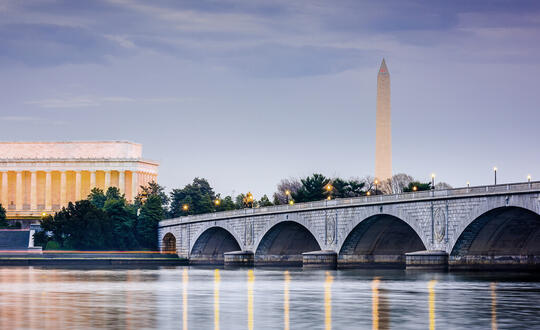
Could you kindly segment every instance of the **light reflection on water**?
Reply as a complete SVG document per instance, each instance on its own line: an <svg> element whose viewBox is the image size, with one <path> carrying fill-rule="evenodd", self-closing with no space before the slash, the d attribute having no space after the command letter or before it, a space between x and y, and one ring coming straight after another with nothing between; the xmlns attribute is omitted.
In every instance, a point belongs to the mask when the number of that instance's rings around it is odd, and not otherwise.
<svg viewBox="0 0 540 330"><path fill-rule="evenodd" d="M126 269L104 269L98 270L30 268L0 268L0 329L27 328L31 329L54 328L100 328L235 329L415 329L482 328L486 329L527 328L540 328L540 283L538 277L520 274L474 273L444 273L410 272L398 270L305 271L300 269L278 270L261 269L249 270L231 270L194 268Z"/></svg>

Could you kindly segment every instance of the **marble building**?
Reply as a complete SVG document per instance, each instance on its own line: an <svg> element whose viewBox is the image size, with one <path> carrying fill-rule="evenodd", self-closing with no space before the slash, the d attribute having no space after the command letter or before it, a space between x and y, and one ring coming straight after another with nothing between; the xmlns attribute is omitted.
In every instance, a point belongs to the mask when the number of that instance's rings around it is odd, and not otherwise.
<svg viewBox="0 0 540 330"><path fill-rule="evenodd" d="M392 177L392 154L391 121L391 102L390 75L384 59L383 58L377 78L376 126L376 139L375 162L375 178L382 182Z"/></svg>
<svg viewBox="0 0 540 330"><path fill-rule="evenodd" d="M0 142L0 202L6 210L8 219L34 220L46 213L55 212L70 202L86 198L92 188L97 187L105 190L111 186L118 187L128 200L132 201L140 190L140 186L152 181L157 181L159 163L142 158L142 144L123 141L100 141L98 142Z"/></svg>

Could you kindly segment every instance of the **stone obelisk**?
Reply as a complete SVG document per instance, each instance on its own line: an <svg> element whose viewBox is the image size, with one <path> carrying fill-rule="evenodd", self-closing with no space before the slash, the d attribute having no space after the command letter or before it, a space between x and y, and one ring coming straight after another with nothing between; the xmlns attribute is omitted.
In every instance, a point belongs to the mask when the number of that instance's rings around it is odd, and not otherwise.
<svg viewBox="0 0 540 330"><path fill-rule="evenodd" d="M391 92L390 85L390 77L384 58L383 60L378 73L377 82L377 101L376 105L377 109L376 116L376 139L375 162L375 178L381 182L392 177L392 157L391 134L391 107L390 96Z"/></svg>

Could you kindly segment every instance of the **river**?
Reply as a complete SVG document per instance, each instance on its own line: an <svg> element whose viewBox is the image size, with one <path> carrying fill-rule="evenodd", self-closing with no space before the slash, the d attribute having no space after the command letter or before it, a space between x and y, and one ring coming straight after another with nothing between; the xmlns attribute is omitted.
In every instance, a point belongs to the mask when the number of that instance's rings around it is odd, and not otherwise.
<svg viewBox="0 0 540 330"><path fill-rule="evenodd" d="M22 267L3 267L0 271L0 329L24 328L29 329L111 328L210 329L480 329L540 329L540 278L533 274L507 273L445 273L396 270L347 270L333 271L290 269L242 269L232 270L207 268L179 267L144 269L81 269Z"/></svg>

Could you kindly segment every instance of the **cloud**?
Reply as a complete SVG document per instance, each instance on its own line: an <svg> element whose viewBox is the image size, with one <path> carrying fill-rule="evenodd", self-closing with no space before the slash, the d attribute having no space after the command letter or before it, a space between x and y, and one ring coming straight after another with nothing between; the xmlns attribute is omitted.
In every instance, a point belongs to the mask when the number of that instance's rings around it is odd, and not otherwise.
<svg viewBox="0 0 540 330"><path fill-rule="evenodd" d="M75 64L84 63L104 63L108 61L108 56L124 54L124 47L116 41L84 28L47 24L9 24L0 26L0 60L23 63L30 66L52 66L69 63Z"/></svg>
<svg viewBox="0 0 540 330"><path fill-rule="evenodd" d="M79 1L43 1L11 2L0 13L0 45L0 64L20 63L30 66L51 66L88 63L107 64L113 59L120 59L149 51L185 59L205 65L209 64L259 77L297 77L330 74L356 68L363 63L390 53L406 53L412 47L423 48L432 47L460 49L467 45L476 44L479 37L472 28L492 28L509 29L517 27L533 32L530 40L538 37L540 3L528 0L509 3L496 0L479 2L460 0L453 1L393 0L378 2L347 0L336 3L324 1L248 1L232 0L214 1L194 0L178 1L166 0L157 2L117 0ZM500 42L482 45L484 49L497 48ZM80 106L91 106L82 102Z"/></svg>
<svg viewBox="0 0 540 330"><path fill-rule="evenodd" d="M24 104L32 105L43 108L52 109L75 108L97 107L109 103L176 103L196 100L192 98L178 98L174 97L166 98L136 98L117 96L100 97L79 96L75 97L71 97L53 98L28 101Z"/></svg>
<svg viewBox="0 0 540 330"><path fill-rule="evenodd" d="M1 116L0 118L0 122L21 123L47 123L57 125L62 125L66 124L66 122L57 120L52 120L38 117L30 116Z"/></svg>

